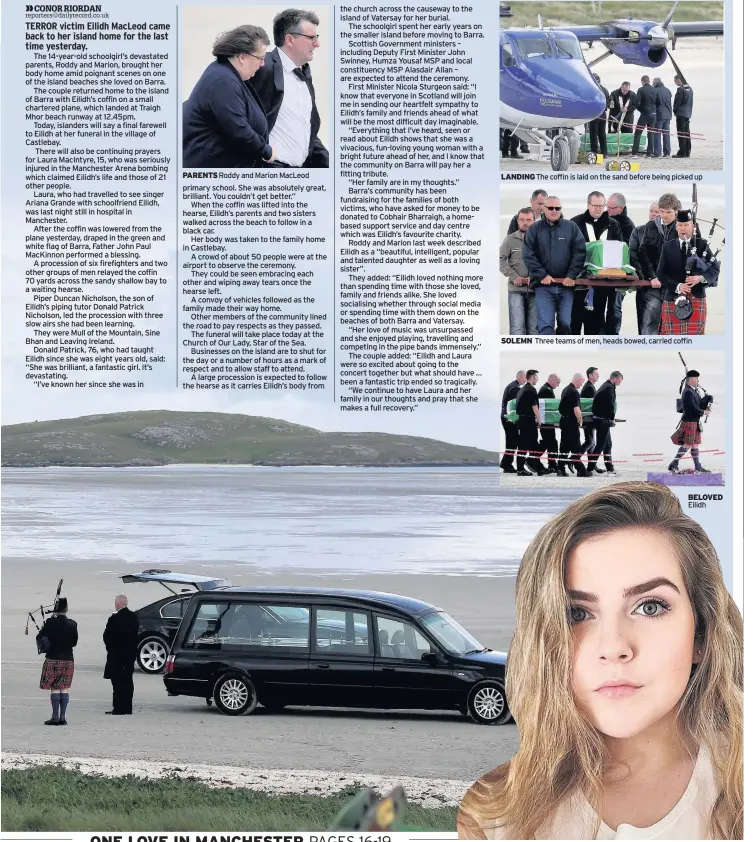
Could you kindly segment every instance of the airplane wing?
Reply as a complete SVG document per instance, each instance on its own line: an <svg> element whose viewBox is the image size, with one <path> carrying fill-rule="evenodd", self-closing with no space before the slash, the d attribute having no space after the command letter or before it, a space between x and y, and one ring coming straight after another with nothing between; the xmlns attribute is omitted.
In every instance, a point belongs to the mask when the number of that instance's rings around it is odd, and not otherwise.
<svg viewBox="0 0 755 842"><path fill-rule="evenodd" d="M572 33L581 41L589 42L598 41L603 39L622 38L627 36L627 31L613 23L603 23L605 24L586 25L564 26L552 27L557 31L568 31Z"/></svg>
<svg viewBox="0 0 755 842"><path fill-rule="evenodd" d="M696 21L694 22L687 22L673 23L669 26L670 34L673 33L673 37L707 36L724 35L724 23L721 21Z"/></svg>

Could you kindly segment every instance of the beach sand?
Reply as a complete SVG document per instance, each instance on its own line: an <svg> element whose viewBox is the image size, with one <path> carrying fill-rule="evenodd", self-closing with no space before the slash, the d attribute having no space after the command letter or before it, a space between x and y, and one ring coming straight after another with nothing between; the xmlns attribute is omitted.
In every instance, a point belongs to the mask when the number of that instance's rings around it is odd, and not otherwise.
<svg viewBox="0 0 755 842"><path fill-rule="evenodd" d="M167 696L160 677L135 672L134 717L108 717L112 685L102 677L105 656L102 634L115 595L124 591L135 609L162 597L167 592L157 584L123 585L115 570L105 571L95 562L60 564L7 556L2 563L2 750L8 752L164 763L216 765L250 769L311 770L391 776L403 775L469 782L512 756L518 748L518 729L512 724L492 728L477 725L455 713L355 711L291 708L275 714L260 708L248 717L225 717L199 699ZM415 596L443 607L487 647L507 649L513 628L513 578L400 575L319 576L290 572L272 577L220 565L212 574L229 577L235 584L367 588ZM43 657L36 655L33 624L25 637L26 611L51 602L60 576L65 577L62 593L69 599L70 616L78 622L80 635L67 729L50 729L41 724L49 715L48 693L37 689Z"/></svg>

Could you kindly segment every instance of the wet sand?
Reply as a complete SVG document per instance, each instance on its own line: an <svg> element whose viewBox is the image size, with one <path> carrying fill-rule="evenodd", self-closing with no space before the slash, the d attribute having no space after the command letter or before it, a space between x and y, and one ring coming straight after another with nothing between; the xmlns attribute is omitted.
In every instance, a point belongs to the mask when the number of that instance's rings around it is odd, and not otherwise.
<svg viewBox="0 0 755 842"><path fill-rule="evenodd" d="M135 672L134 717L109 717L111 684L102 678L105 654L101 636L115 595L125 590L134 609L166 595L161 585L124 585L114 572L105 572L94 562L62 564L9 556L2 563L2 748L4 752L154 763L195 764L262 770L321 770L331 773L418 777L469 782L512 756L518 748L517 726L481 727L453 712L392 712L289 708L276 714L260 708L248 717L225 717L199 699L167 696L161 678ZM319 576L293 572L273 576L218 566L212 573L231 578L235 584L373 588L418 597L446 609L487 647L508 648L513 625L513 577L398 575ZM72 618L78 622L80 634L67 728L50 730L41 724L49 715L48 694L37 689L42 658L36 655L33 625L28 637L24 635L25 613L40 603L50 604L61 575Z"/></svg>

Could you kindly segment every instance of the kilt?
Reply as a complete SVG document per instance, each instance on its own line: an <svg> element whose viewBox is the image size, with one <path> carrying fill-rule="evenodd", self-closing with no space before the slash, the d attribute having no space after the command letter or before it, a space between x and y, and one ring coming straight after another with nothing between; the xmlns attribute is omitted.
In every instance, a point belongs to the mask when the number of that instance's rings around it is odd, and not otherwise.
<svg viewBox="0 0 755 842"><path fill-rule="evenodd" d="M705 298L690 297L693 309L691 316L685 320L679 320L674 316L674 301L664 301L662 305L659 335L704 335L707 312L707 302Z"/></svg>
<svg viewBox="0 0 755 842"><path fill-rule="evenodd" d="M43 665L40 681L40 689L47 690L59 690L61 691L70 689L74 673L74 660L57 660L46 658Z"/></svg>
<svg viewBox="0 0 755 842"><path fill-rule="evenodd" d="M678 428L671 437L671 441L678 446L694 447L700 444L702 439L698 421L680 421Z"/></svg>

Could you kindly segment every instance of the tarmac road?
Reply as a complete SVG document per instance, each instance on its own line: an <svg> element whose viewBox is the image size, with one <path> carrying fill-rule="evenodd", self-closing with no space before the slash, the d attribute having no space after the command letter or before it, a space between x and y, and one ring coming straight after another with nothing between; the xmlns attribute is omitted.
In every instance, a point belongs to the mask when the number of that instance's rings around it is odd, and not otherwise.
<svg viewBox="0 0 755 842"><path fill-rule="evenodd" d="M251 715L227 717L200 699L167 696L161 677L135 673L134 716L114 717L105 714L110 707L110 682L102 679L102 664L77 663L66 728L52 728L42 725L51 713L47 694L37 689L42 657L37 660L2 662L2 750L26 753L203 764L272 769L319 769L346 773L397 774L471 781L511 757L518 750L519 738L516 725L480 726L454 712L389 712L292 708L273 713L259 707Z"/></svg>

